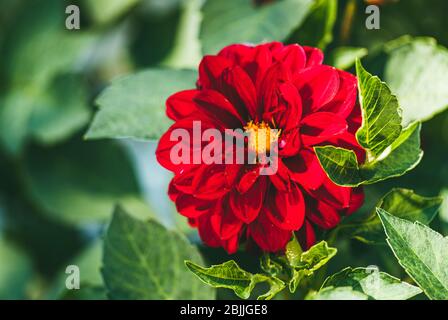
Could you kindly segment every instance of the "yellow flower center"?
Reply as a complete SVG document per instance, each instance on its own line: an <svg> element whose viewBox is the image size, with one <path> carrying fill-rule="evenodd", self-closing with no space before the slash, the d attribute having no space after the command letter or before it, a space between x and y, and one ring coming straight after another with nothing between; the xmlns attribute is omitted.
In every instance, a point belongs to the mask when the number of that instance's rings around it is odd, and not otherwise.
<svg viewBox="0 0 448 320"><path fill-rule="evenodd" d="M257 155L264 154L266 155L270 152L272 143L277 142L280 135L281 130L275 130L271 129L269 125L263 121L260 123L254 123L253 121L249 121L244 128L246 134L248 134L248 146L250 150L254 151Z"/></svg>

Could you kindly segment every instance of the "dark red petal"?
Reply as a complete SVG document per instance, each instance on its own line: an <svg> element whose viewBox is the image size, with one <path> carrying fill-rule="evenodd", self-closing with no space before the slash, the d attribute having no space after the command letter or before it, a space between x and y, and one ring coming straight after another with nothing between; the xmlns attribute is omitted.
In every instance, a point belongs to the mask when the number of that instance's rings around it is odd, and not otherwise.
<svg viewBox="0 0 448 320"><path fill-rule="evenodd" d="M341 219L337 210L333 207L322 201L308 201L307 204L306 217L311 221L318 226L323 229L329 229L333 228L338 225Z"/></svg>
<svg viewBox="0 0 448 320"><path fill-rule="evenodd" d="M223 71L227 68L233 65L232 61L228 59L221 56L209 56L204 57L201 62L199 66L199 77L198 84L201 89L218 89L219 79Z"/></svg>
<svg viewBox="0 0 448 320"><path fill-rule="evenodd" d="M253 61L247 63L244 68L248 74L251 78L256 87L259 88L260 83L269 67L272 65L272 55L269 49L265 46L261 45L254 48L254 56Z"/></svg>
<svg viewBox="0 0 448 320"><path fill-rule="evenodd" d="M348 117L347 119L348 127L349 125L348 130L351 134L355 135L356 131L360 128L362 121L362 119L361 108L359 104L355 104L354 108L353 108L351 113Z"/></svg>
<svg viewBox="0 0 448 320"><path fill-rule="evenodd" d="M237 191L240 193L244 193L248 191L253 185L257 180L260 175L260 166L258 165L245 165L242 170L241 173L237 187Z"/></svg>
<svg viewBox="0 0 448 320"><path fill-rule="evenodd" d="M251 79L245 71L240 66L234 66L236 67L226 69L222 74L220 87L221 91L232 103L237 109L242 117L247 119L247 113L253 119L255 117L257 106L255 87Z"/></svg>
<svg viewBox="0 0 448 320"><path fill-rule="evenodd" d="M316 242L316 238L314 230L312 224L306 219L305 218L305 222L302 228L297 232L296 233L298 237L298 239L303 249L303 250L307 250L312 247L315 243Z"/></svg>
<svg viewBox="0 0 448 320"><path fill-rule="evenodd" d="M316 112L323 106L333 100L339 89L339 75L336 69L332 67L324 65L319 66L306 69L297 75L294 82L301 95L304 108L307 112Z"/></svg>
<svg viewBox="0 0 448 320"><path fill-rule="evenodd" d="M198 199L191 195L185 194L180 194L176 200L176 207L178 212L182 215L188 218L197 218L203 215L211 212L215 206L215 202L211 201L203 200Z"/></svg>
<svg viewBox="0 0 448 320"><path fill-rule="evenodd" d="M179 191L184 193L191 194L193 193L193 185L192 187L193 180L200 166L198 165L194 165L196 166L193 166L187 170L185 170L180 173L176 174L174 178L172 180L173 187L174 187Z"/></svg>
<svg viewBox="0 0 448 320"><path fill-rule="evenodd" d="M301 135L303 144L307 146L311 146L327 141L337 135L344 133L347 129L347 124L344 118L329 112L317 112L309 115L302 120L301 127Z"/></svg>
<svg viewBox="0 0 448 320"><path fill-rule="evenodd" d="M290 172L291 179L302 185L305 189L310 190L314 190L321 186L325 179L326 175L320 164L318 159L316 155L311 150L303 149L297 156L283 160L285 164L288 168Z"/></svg>
<svg viewBox="0 0 448 320"><path fill-rule="evenodd" d="M348 117L352 111L355 105L357 97L357 80L355 76L345 71L337 70L340 78L340 84L338 92L332 101L322 107L319 111L325 111L335 113L344 118Z"/></svg>
<svg viewBox="0 0 448 320"><path fill-rule="evenodd" d="M201 199L209 200L218 199L230 191L230 188L227 184L225 169L226 165L212 164L210 165L202 165L197 171L193 180L192 185L193 193L196 198Z"/></svg>
<svg viewBox="0 0 448 320"><path fill-rule="evenodd" d="M278 95L279 85L286 82L290 81L291 76L289 71L282 63L278 62L270 67L266 72L263 79L260 83L258 91L259 114L258 115L260 116L265 113L272 113L279 103L278 99Z"/></svg>
<svg viewBox="0 0 448 320"><path fill-rule="evenodd" d="M253 60L253 56L255 47L242 44L233 44L223 48L218 54L218 55L226 58L232 61L236 65L240 65L238 66L244 67L246 63Z"/></svg>
<svg viewBox="0 0 448 320"><path fill-rule="evenodd" d="M338 209L345 209L349 207L351 195L351 187L345 187L339 186L335 184L327 177L325 177L324 182L321 187L317 189L310 192L316 199L323 201Z"/></svg>
<svg viewBox="0 0 448 320"><path fill-rule="evenodd" d="M363 205L364 201L364 194L363 187L356 187L358 188L353 188L352 190L349 207L347 210L346 215L350 215L355 212Z"/></svg>
<svg viewBox="0 0 448 320"><path fill-rule="evenodd" d="M223 201L219 201L213 213L210 218L211 224L215 232L221 240L227 240L234 236L238 234L240 230L244 223L232 212L228 202L229 201L227 197L222 200Z"/></svg>
<svg viewBox="0 0 448 320"><path fill-rule="evenodd" d="M263 204L266 192L267 184L265 177L261 177L248 191L242 194L235 190L231 191L229 202L230 200L230 206L234 212L235 215L247 224L251 223L258 215L260 211Z"/></svg>
<svg viewBox="0 0 448 320"><path fill-rule="evenodd" d="M278 98L278 105L277 109L281 110L281 112L274 113L273 117L276 127L281 128L285 133L292 129L298 128L302 114L302 103L301 98L295 86L291 83L286 83L279 85L278 90L279 93ZM272 123L272 118L266 118L266 114L264 120L269 123Z"/></svg>
<svg viewBox="0 0 448 320"><path fill-rule="evenodd" d="M236 253L238 249L239 236L238 234L234 236L227 240L223 240L222 243L223 248L225 249L228 254L232 254Z"/></svg>
<svg viewBox="0 0 448 320"><path fill-rule="evenodd" d="M321 65L324 59L324 55L322 51L320 49L312 47L306 46L303 47L303 48L305 52L307 61L306 62L306 66L307 68L315 66Z"/></svg>
<svg viewBox="0 0 448 320"><path fill-rule="evenodd" d="M219 123L221 123L222 127L229 128L235 128L242 125L246 123L241 117L234 105L224 96L220 92L213 90L208 89L204 89L195 97L195 101L197 104L197 108Z"/></svg>
<svg viewBox="0 0 448 320"><path fill-rule="evenodd" d="M297 73L302 70L305 66L306 62L306 57L305 50L300 46L296 44L285 46L280 50L274 53L274 60L282 62L289 71L293 74Z"/></svg>
<svg viewBox="0 0 448 320"><path fill-rule="evenodd" d="M203 215L197 219L198 227L198 231L199 235L203 242L205 242L208 246L213 247L220 247L222 244L222 242L217 235L212 227L210 219L211 215L212 214L206 214L208 215Z"/></svg>
<svg viewBox="0 0 448 320"><path fill-rule="evenodd" d="M285 230L292 230L292 231L300 229L303 223L305 215L305 204L302 192L298 186L293 183L289 192L278 191L270 202L270 206L266 213L269 219L278 227Z"/></svg>
<svg viewBox="0 0 448 320"><path fill-rule="evenodd" d="M174 179L172 179L169 184L168 191L168 195L171 201L175 202L180 193L180 192L174 185Z"/></svg>
<svg viewBox="0 0 448 320"><path fill-rule="evenodd" d="M279 155L282 157L291 157L296 155L300 150L302 144L301 143L300 133L298 128L294 128L296 129L291 129L282 133L280 138L278 142L280 150L279 151Z"/></svg>
<svg viewBox="0 0 448 320"><path fill-rule="evenodd" d="M167 99L166 104L167 109L166 112L168 117L175 121L179 120L188 116L193 112L197 111L197 107L193 100L194 98L199 92L198 90L185 90L179 92L172 95Z"/></svg>
<svg viewBox="0 0 448 320"><path fill-rule="evenodd" d="M288 169L283 162L283 158L278 158L278 166L276 174L268 175L268 176L270 180L277 189L283 191L289 191L291 182L290 180L289 171Z"/></svg>
<svg viewBox="0 0 448 320"><path fill-rule="evenodd" d="M267 217L264 209L263 208L257 219L249 225L248 231L248 235L255 241L262 250L269 252L276 252L284 249L287 243L290 239L292 234L291 231L282 230L273 224Z"/></svg>

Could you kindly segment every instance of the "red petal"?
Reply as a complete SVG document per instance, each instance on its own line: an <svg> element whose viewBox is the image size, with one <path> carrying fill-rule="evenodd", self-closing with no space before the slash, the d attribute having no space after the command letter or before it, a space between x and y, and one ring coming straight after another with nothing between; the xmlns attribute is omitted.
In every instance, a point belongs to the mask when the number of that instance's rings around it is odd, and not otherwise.
<svg viewBox="0 0 448 320"><path fill-rule="evenodd" d="M197 220L198 226L198 231L199 235L203 242L205 242L208 246L213 247L220 247L222 243L218 236L215 232L211 225L210 218L211 214L207 214L209 215L203 215Z"/></svg>
<svg viewBox="0 0 448 320"><path fill-rule="evenodd" d="M314 224L318 225L321 229L329 229L333 228L338 225L341 219L337 210L333 207L321 201L308 201L307 204L308 204L306 212L307 219L311 220Z"/></svg>
<svg viewBox="0 0 448 320"><path fill-rule="evenodd" d="M314 230L312 224L306 219L304 224L302 228L297 232L296 233L298 237L298 239L301 245L304 250L308 250L310 248L315 244L316 240L316 238Z"/></svg>
<svg viewBox="0 0 448 320"><path fill-rule="evenodd" d="M227 240L234 236L238 234L243 224L243 223L232 211L228 203L228 198L226 198L222 201L219 201L210 219L211 224L215 232L220 238L222 240Z"/></svg>
<svg viewBox="0 0 448 320"><path fill-rule="evenodd" d="M261 213L255 221L250 224L248 230L248 234L258 245L262 250L269 252L276 252L284 249L287 243L290 239L292 234L291 231L286 231L281 229L276 226L267 218L266 214L262 208Z"/></svg>
<svg viewBox="0 0 448 320"><path fill-rule="evenodd" d="M193 188L192 186L193 180L196 174L199 167L199 165L195 165L190 168L189 169L175 175L175 176L172 180L173 187L177 188L175 189L179 191L180 191L184 193L191 194L193 193Z"/></svg>
<svg viewBox="0 0 448 320"><path fill-rule="evenodd" d="M175 202L180 193L174 185L173 181L175 180L173 179L172 179L169 184L168 191L168 195L171 201Z"/></svg>
<svg viewBox="0 0 448 320"><path fill-rule="evenodd" d="M251 79L245 71L240 66L235 66L235 67L227 69L222 73L221 80L221 91L237 108L240 114L243 118L247 118L247 112L252 119L255 117L257 106L255 87Z"/></svg>
<svg viewBox="0 0 448 320"><path fill-rule="evenodd" d="M225 173L225 169L226 165L211 164L213 165L201 165L196 174L194 178L192 183L193 193L196 198L201 199L210 200L214 199L218 199L230 191L226 178Z"/></svg>
<svg viewBox="0 0 448 320"><path fill-rule="evenodd" d="M243 194L239 193L237 190L233 190L230 196L230 206L234 212L235 215L241 219L244 223L248 224L252 222L258 215L262 207L266 192L267 185L266 178L262 177L248 191Z"/></svg>
<svg viewBox="0 0 448 320"><path fill-rule="evenodd" d="M316 112L323 106L333 100L339 89L339 75L336 69L332 67L324 65L313 67L305 70L297 75L294 82L300 93L301 94L304 107L307 112Z"/></svg>
<svg viewBox="0 0 448 320"><path fill-rule="evenodd" d="M363 187L352 188L352 193L351 195L349 207L347 210L346 215L350 215L355 212L363 205L364 201L364 194Z"/></svg>
<svg viewBox="0 0 448 320"><path fill-rule="evenodd" d="M293 74L297 73L302 70L305 66L306 61L306 57L305 50L300 46L296 44L285 46L281 49L274 53L274 59L277 61L281 61L289 71Z"/></svg>
<svg viewBox="0 0 448 320"><path fill-rule="evenodd" d="M242 169L242 173L237 186L237 189L239 193L244 193L248 191L253 185L257 180L257 179L260 175L260 166L258 165L247 165Z"/></svg>
<svg viewBox="0 0 448 320"><path fill-rule="evenodd" d="M271 201L270 209L266 211L268 218L278 227L285 230L298 230L302 226L305 215L305 205L303 196L301 191L296 184L291 184L291 191L287 192L277 191L274 197Z"/></svg>
<svg viewBox="0 0 448 320"><path fill-rule="evenodd" d="M320 49L312 47L304 46L303 48L305 52L307 60L306 62L306 66L307 68L315 66L321 65L324 59L324 57L323 53Z"/></svg>
<svg viewBox="0 0 448 320"><path fill-rule="evenodd" d="M194 98L199 92L198 90L184 90L186 91L181 91L172 95L167 99L166 104L167 109L166 112L168 117L175 121L179 120L188 116L193 112L197 111L197 107L193 100Z"/></svg>
<svg viewBox="0 0 448 320"><path fill-rule="evenodd" d="M215 202L211 201L202 200L198 199L193 196L186 194L182 194L177 197L176 202L176 207L178 212L182 215L189 218L197 218L205 214L210 213L215 206Z"/></svg>
<svg viewBox="0 0 448 320"><path fill-rule="evenodd" d="M295 86L291 83L285 83L278 86L279 93L278 100L279 106L277 107L283 111L274 116L276 126L286 131L293 129L298 127L300 123L300 119L302 115L302 103L301 98ZM265 118L264 120L267 122L271 122L272 118Z"/></svg>
<svg viewBox="0 0 448 320"><path fill-rule="evenodd" d="M205 113L226 128L235 128L245 123L236 109L225 96L223 96L220 92L213 90L209 90L205 89L200 91L200 93L196 96L195 100L198 109Z"/></svg>
<svg viewBox="0 0 448 320"><path fill-rule="evenodd" d="M337 70L340 78L340 84L338 92L332 101L322 107L320 111L326 111L338 114L339 115L344 118L348 117L352 111L355 105L357 97L357 80L355 76L345 71Z"/></svg>
<svg viewBox="0 0 448 320"><path fill-rule="evenodd" d="M238 245L239 235L236 235L225 241L222 241L222 245L228 254L232 254L236 253L238 249Z"/></svg>
<svg viewBox="0 0 448 320"><path fill-rule="evenodd" d="M317 156L313 152L309 150L303 149L298 156L290 158L284 160L285 165L289 168L290 172L291 179L302 185L305 189L310 190L314 190L321 186L325 179L326 175L319 162Z"/></svg>
<svg viewBox="0 0 448 320"><path fill-rule="evenodd" d="M255 48L253 61L246 64L244 68L248 74L251 78L256 87L259 88L260 83L269 67L272 65L272 55L268 47L263 45L255 47Z"/></svg>
<svg viewBox="0 0 448 320"><path fill-rule="evenodd" d="M277 62L270 67L266 72L264 77L260 84L258 91L259 97L258 95L259 106L261 106L259 112L259 116L266 112L268 113L272 113L274 109L278 106L279 102L278 97L278 89L280 84L290 81L290 73L281 62Z"/></svg>
<svg viewBox="0 0 448 320"><path fill-rule="evenodd" d="M221 56L226 58L232 61L235 65L240 65L238 66L244 67L245 64L253 60L254 49L256 49L252 46L250 46L242 44L234 44L224 47L218 54L218 56Z"/></svg>
<svg viewBox="0 0 448 320"><path fill-rule="evenodd" d="M272 175L268 175L268 176L270 180L277 189L283 191L289 191L290 189L290 180L289 171L288 169L283 162L282 158L278 158L278 166L277 171L276 173Z"/></svg>
<svg viewBox="0 0 448 320"><path fill-rule="evenodd" d="M198 84L201 89L217 89L219 84L218 80L225 69L233 65L232 61L226 58L219 56L209 56L204 57L201 62L199 66L199 77Z"/></svg>
<svg viewBox="0 0 448 320"><path fill-rule="evenodd" d="M327 141L337 135L344 133L347 129L347 125L346 120L332 113L326 112L317 112L309 115L302 120L301 135L303 144L307 146L311 146Z"/></svg>
<svg viewBox="0 0 448 320"><path fill-rule="evenodd" d="M349 207L351 195L351 187L345 187L339 186L335 184L327 177L325 177L324 182L321 187L316 190L311 191L311 194L317 199L325 202L338 209L345 209Z"/></svg>

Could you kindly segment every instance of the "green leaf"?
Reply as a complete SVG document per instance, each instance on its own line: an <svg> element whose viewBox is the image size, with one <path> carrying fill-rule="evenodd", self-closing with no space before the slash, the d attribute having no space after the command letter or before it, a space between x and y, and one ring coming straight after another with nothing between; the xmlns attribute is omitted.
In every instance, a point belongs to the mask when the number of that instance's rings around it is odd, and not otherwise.
<svg viewBox="0 0 448 320"><path fill-rule="evenodd" d="M0 233L0 259L1 263L0 272L0 299L22 299L26 298L25 294L27 285L28 285L32 275L32 268L30 259L20 250L5 240Z"/></svg>
<svg viewBox="0 0 448 320"><path fill-rule="evenodd" d="M447 257L448 249L448 238L443 236L417 221L413 223L393 216L382 209L378 207L377 212L381 220L387 236L387 241L395 255L399 263L430 299L440 299L444 300L448 299L448 261Z"/></svg>
<svg viewBox="0 0 448 320"><path fill-rule="evenodd" d="M335 68L342 69L348 69L354 65L357 59L361 59L367 55L368 51L366 48L352 47L338 47L331 51L327 58L328 62L328 65L334 66Z"/></svg>
<svg viewBox="0 0 448 320"><path fill-rule="evenodd" d="M117 207L105 236L102 274L110 299L210 299L214 297L214 292L211 288L203 287L184 266L184 260L192 260L198 263L202 263L202 259L197 250L179 233L166 230L163 226L153 220L145 221L133 218L121 208Z"/></svg>
<svg viewBox="0 0 448 320"><path fill-rule="evenodd" d="M312 292L306 296L305 300L368 300L368 296L358 291L354 291L352 287L327 287L322 289L318 292Z"/></svg>
<svg viewBox="0 0 448 320"><path fill-rule="evenodd" d="M90 119L90 110L87 104L88 99L84 84L80 77L72 75L63 75L55 77L48 89L40 93L40 96L36 97L35 105L29 119L29 128L30 134L36 138L41 144L54 144L68 138L87 124Z"/></svg>
<svg viewBox="0 0 448 320"><path fill-rule="evenodd" d="M404 130L401 125L401 111L396 98L384 82L367 72L362 66L358 59L356 65L359 88L359 97L362 113L362 124L356 133L356 137L359 143L366 151L366 161L359 166L355 153L351 150L330 146L319 146L314 148L320 162L330 179L337 184L343 186L358 186L362 184L370 184L394 177L400 176L412 169L419 163L423 155L420 146L420 134L421 124L417 122L411 124Z"/></svg>
<svg viewBox="0 0 448 320"><path fill-rule="evenodd" d="M203 45L203 50L205 54L215 54L225 46L236 43L259 43L265 41L281 41L285 39L302 23L311 7L312 0L285 0L256 7L251 0L213 0L206 2L203 8L203 20L200 37Z"/></svg>
<svg viewBox="0 0 448 320"><path fill-rule="evenodd" d="M373 76L364 69L359 60L356 60L356 71L358 79L359 93L359 98L362 108L362 124L356 133L356 137L361 146L366 150L368 159L376 158L400 136L402 130L400 110L397 98L391 92L387 85L376 76Z"/></svg>
<svg viewBox="0 0 448 320"><path fill-rule="evenodd" d="M135 202L139 196L139 188L133 172L132 166L126 154L121 146L112 142L92 142L74 141L52 149L30 148L30 154L25 160L24 181L32 199L46 214L59 221L69 224L85 225L94 222L103 222L109 219L116 201Z"/></svg>
<svg viewBox="0 0 448 320"><path fill-rule="evenodd" d="M355 268L347 267L341 271L327 278L321 288L332 287L350 287L354 290L364 294L375 300L407 300L422 292L419 288L402 281L386 273L378 271L378 268Z"/></svg>
<svg viewBox="0 0 448 320"><path fill-rule="evenodd" d="M289 40L288 42L296 42L302 45L317 47L323 50L333 39L333 30L337 16L338 0L316 0L313 4L309 14L305 21Z"/></svg>
<svg viewBox="0 0 448 320"><path fill-rule="evenodd" d="M111 85L103 92L97 100L99 108L86 135L86 139L113 138L158 139L168 128L172 122L165 115L165 101L170 95L182 90L195 87L196 75L195 71L185 70L151 69L113 81Z"/></svg>
<svg viewBox="0 0 448 320"><path fill-rule="evenodd" d="M358 165L355 153L353 151L331 146L320 146L314 148L319 161L331 180L337 184L343 186L356 186L374 183L394 177L398 177L411 170L419 163L423 156L423 152L420 148L420 137L421 123L414 123L402 131L400 135L384 152L379 158L368 160L362 165Z"/></svg>
<svg viewBox="0 0 448 320"><path fill-rule="evenodd" d="M418 221L427 225L434 219L442 203L442 198L438 197L424 197L419 195L408 189L393 189L382 198L376 206L384 210L397 217L409 220L413 222ZM345 233L349 233L354 235L357 239L367 243L380 243L384 242L382 223L374 209L367 217L359 221L352 222L352 223L339 226Z"/></svg>
<svg viewBox="0 0 448 320"><path fill-rule="evenodd" d="M327 264L329 260L335 256L337 252L336 248L329 247L325 241L322 241L312 246L308 251L301 253L299 260L294 254L294 258L289 260L293 269L293 274L291 279L289 283L289 288L291 292L295 292L301 280L305 278L313 275L315 271L316 271L326 264Z"/></svg>
<svg viewBox="0 0 448 320"><path fill-rule="evenodd" d="M248 299L256 284L263 282L267 282L270 286L270 290L265 294L258 297L258 299L271 299L286 286L284 282L277 278L272 276L268 276L261 274L253 274L241 269L235 261L231 260L219 265L214 265L208 268L202 267L190 261L184 261L189 270L193 273L203 282L215 288L225 288L233 290L237 296L243 299Z"/></svg>
<svg viewBox="0 0 448 320"><path fill-rule="evenodd" d="M402 106L403 112L403 123L407 124L413 121L424 121L443 111L448 105L448 92L445 87L448 80L448 51L445 47L439 46L434 38L407 38L407 41L400 41L401 45L390 46L386 50L388 57L384 72L384 77L390 87L396 94Z"/></svg>
<svg viewBox="0 0 448 320"><path fill-rule="evenodd" d="M62 80L55 78L61 74L68 74L79 71L80 67L84 64L83 58L92 47L96 35L79 32L71 32L63 28L65 17L65 5L59 0L49 0L44 3L34 2L20 8L16 14L5 38L0 66L5 83L4 93L0 98L0 143L9 154L16 155L20 153L27 138L33 134L41 141L53 143L65 138L86 124L89 117L89 112L82 92L82 82L58 83ZM67 94L67 90L71 90L72 96Z"/></svg>

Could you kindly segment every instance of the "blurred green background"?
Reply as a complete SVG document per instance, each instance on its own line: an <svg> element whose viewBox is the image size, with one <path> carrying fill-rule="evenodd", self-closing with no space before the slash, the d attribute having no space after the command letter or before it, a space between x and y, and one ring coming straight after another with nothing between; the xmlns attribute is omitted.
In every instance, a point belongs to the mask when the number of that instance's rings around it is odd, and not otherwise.
<svg viewBox="0 0 448 320"><path fill-rule="evenodd" d="M73 296L64 291L65 267L74 262L81 267L83 282L99 290L92 297L104 297L100 272L101 261L102 235L116 203L138 215L156 217L168 228L181 230L195 243L201 244L194 232L176 212L166 195L169 174L158 166L154 158L155 142L125 139L115 140L85 140L84 136L96 109L95 98L114 78L152 67L195 68L203 53L212 53L232 41L277 40L321 47L325 52L328 61L350 69L354 56L368 55L366 59L367 68L382 77L386 73L381 62L385 53L385 44L404 35L434 37L442 46L448 46L448 4L446 0L357 1L349 0L310 0L306 11L301 6L289 20L278 14L267 14L262 17L267 23L256 33L254 25L261 21L255 14L279 1L223 0L208 0L203 9L201 0L86 0L80 1L44 0L0 0L0 299L31 299L90 298L89 294ZM422 146L425 153L423 160L415 170L401 178L391 180L366 188L366 205L357 216L371 210L380 197L394 187L409 188L424 196L444 195L448 199L448 118L448 112L442 112L423 125ZM402 278L406 277L391 255L389 248L378 246L373 247L348 239L339 239L336 245L340 252L330 266L332 272L348 265L357 266L378 265L383 270ZM381 30L366 30L365 24L367 2L381 4ZM78 4L81 14L81 29L69 31L65 27L65 7L70 4ZM446 205L431 227L448 234L448 209ZM225 261L227 257L222 250L200 249L209 262ZM250 269L255 259L242 255L235 257ZM221 23L228 27L222 35L216 36ZM229 297L226 292L220 292L219 297Z"/></svg>

